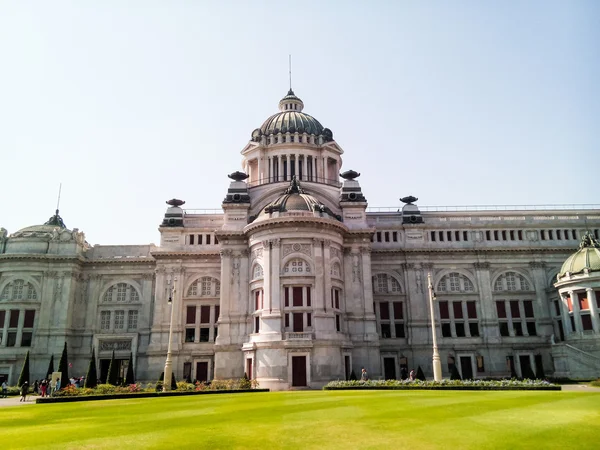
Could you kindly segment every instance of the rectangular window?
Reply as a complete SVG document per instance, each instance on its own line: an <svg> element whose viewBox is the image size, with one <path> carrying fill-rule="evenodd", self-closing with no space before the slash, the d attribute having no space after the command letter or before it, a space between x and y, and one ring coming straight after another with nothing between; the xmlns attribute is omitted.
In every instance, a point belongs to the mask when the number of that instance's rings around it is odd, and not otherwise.
<svg viewBox="0 0 600 450"><path fill-rule="evenodd" d="M334 306L336 309L340 309L340 291L336 289L334 292L335 296ZM311 304L307 305L310 306L310 305Z"/></svg>
<svg viewBox="0 0 600 450"><path fill-rule="evenodd" d="M200 234L198 236L198 245L202 245L203 243L203 236L204 235Z"/></svg>
<svg viewBox="0 0 600 450"><path fill-rule="evenodd" d="M580 310L588 310L589 308L589 304L587 296L582 296L585 294L579 294L579 302Z"/></svg>
<svg viewBox="0 0 600 450"><path fill-rule="evenodd" d="M460 241L460 233L459 231L455 231L455 239L456 241Z"/></svg>
<svg viewBox="0 0 600 450"><path fill-rule="evenodd" d="M512 318L520 318L519 300L511 300L510 303L510 310Z"/></svg>
<svg viewBox="0 0 600 450"><path fill-rule="evenodd" d="M14 347L16 344L16 337L17 333L15 332L8 332L7 335L7 347Z"/></svg>
<svg viewBox="0 0 600 450"><path fill-rule="evenodd" d="M288 313L286 313L285 316L285 327L288 328L289 328L290 324L289 326L290 321L289 318L290 314Z"/></svg>
<svg viewBox="0 0 600 450"><path fill-rule="evenodd" d="M26 310L25 312L24 323L23 327L26 328L33 328L34 326L35 312L37 311L33 310Z"/></svg>
<svg viewBox="0 0 600 450"><path fill-rule="evenodd" d="M523 302L524 308L525 317L530 318L534 317L533 304L534 303L530 300L527 300Z"/></svg>
<svg viewBox="0 0 600 450"><path fill-rule="evenodd" d="M291 288L285 287L284 290L284 301L285 307L289 307L289 289Z"/></svg>
<svg viewBox="0 0 600 450"><path fill-rule="evenodd" d="M489 241L491 240L491 234L489 230L487 231L486 232L486 240Z"/></svg>
<svg viewBox="0 0 600 450"><path fill-rule="evenodd" d="M206 245L210 245L211 243L211 236L212 235L208 234L206 236Z"/></svg>
<svg viewBox="0 0 600 450"><path fill-rule="evenodd" d="M521 241L523 240L523 235L522 230L518 230L517 235L518 233L518 240Z"/></svg>
<svg viewBox="0 0 600 450"><path fill-rule="evenodd" d="M463 231L463 239L464 241L468 241L468 233L467 231Z"/></svg>
<svg viewBox="0 0 600 450"><path fill-rule="evenodd" d="M309 308L311 305L311 289L310 287L306 287L307 305ZM339 291L337 291L337 294L339 298Z"/></svg>
<svg viewBox="0 0 600 450"><path fill-rule="evenodd" d="M556 230L557 240L562 240L561 230L557 230L557 232Z"/></svg>
<svg viewBox="0 0 600 450"><path fill-rule="evenodd" d="M23 332L22 334L21 347L30 347L32 343L32 332Z"/></svg>
<svg viewBox="0 0 600 450"><path fill-rule="evenodd" d="M513 322L513 327L515 332L515 336L523 336L523 328L521 322Z"/></svg>
<svg viewBox="0 0 600 450"><path fill-rule="evenodd" d="M591 316L588 314L583 314L582 313L581 318L583 329L584 331L588 331L593 329L592 324Z"/></svg>
<svg viewBox="0 0 600 450"><path fill-rule="evenodd" d="M439 301L440 318L443 319L449 319L449 313L448 302L446 301Z"/></svg>
<svg viewBox="0 0 600 450"><path fill-rule="evenodd" d="M215 323L217 322L220 316L220 305L216 305L215 308Z"/></svg>
<svg viewBox="0 0 600 450"><path fill-rule="evenodd" d="M210 306L206 305L204 305L200 307L200 323L204 324L206 323L210 323Z"/></svg>
<svg viewBox="0 0 600 450"><path fill-rule="evenodd" d="M259 329L260 319L259 317L255 317L254 322L254 333L259 333Z"/></svg>
<svg viewBox="0 0 600 450"><path fill-rule="evenodd" d="M503 230L502 233L502 240L505 241L507 240L507 234L506 230Z"/></svg>
<svg viewBox="0 0 600 450"><path fill-rule="evenodd" d="M2 310L0 312L0 330L4 328L5 318L6 311Z"/></svg>
<svg viewBox="0 0 600 450"><path fill-rule="evenodd" d="M469 322L469 331L471 336L474 337L478 337L479 335L478 323L471 322L470 324Z"/></svg>
<svg viewBox="0 0 600 450"><path fill-rule="evenodd" d="M389 315L389 303L387 302L380 302L380 319L383 320L389 320L390 316Z"/></svg>
<svg viewBox="0 0 600 450"><path fill-rule="evenodd" d="M510 230L509 234L511 242L512 241L516 240L515 239L515 237L514 230Z"/></svg>
<svg viewBox="0 0 600 450"><path fill-rule="evenodd" d="M452 241L452 233L451 231L447 231L447 239L448 241Z"/></svg>
<svg viewBox="0 0 600 450"><path fill-rule="evenodd" d="M398 320L402 320L403 318L403 313L402 302L393 302L393 309L394 319Z"/></svg>
<svg viewBox="0 0 600 450"><path fill-rule="evenodd" d="M549 240L553 240L554 239L553 234L553 230L548 230L548 236Z"/></svg>
<svg viewBox="0 0 600 450"><path fill-rule="evenodd" d="M258 290L254 291L254 310L257 311L261 309L260 300L260 292L261 291Z"/></svg>
<svg viewBox="0 0 600 450"><path fill-rule="evenodd" d="M382 237L381 232L377 232L377 242L382 242Z"/></svg>
<svg viewBox="0 0 600 450"><path fill-rule="evenodd" d="M391 338L391 331L390 324L381 324L381 337L384 339Z"/></svg>
<svg viewBox="0 0 600 450"><path fill-rule="evenodd" d="M200 328L200 332L199 339L200 342L209 342L209 340L210 328Z"/></svg>
<svg viewBox="0 0 600 450"><path fill-rule="evenodd" d="M189 382L191 382L192 363L190 362L186 362L183 366L183 379Z"/></svg>
<svg viewBox="0 0 600 450"><path fill-rule="evenodd" d="M397 242L398 240L397 236L397 232L394 231L392 234L392 238L393 242Z"/></svg>
<svg viewBox="0 0 600 450"><path fill-rule="evenodd" d="M444 241L444 236L443 231L439 231L438 233L439 241L442 242Z"/></svg>
<svg viewBox="0 0 600 450"><path fill-rule="evenodd" d="M19 320L20 310L10 310L9 328L17 328Z"/></svg>
<svg viewBox="0 0 600 450"><path fill-rule="evenodd" d="M475 319L477 318L476 305L474 301L468 301L467 304L467 315L469 319Z"/></svg>
<svg viewBox="0 0 600 450"><path fill-rule="evenodd" d="M100 328L103 330L107 330L110 328L110 324L111 312L109 311L102 311L101 314L101 319Z"/></svg>
<svg viewBox="0 0 600 450"><path fill-rule="evenodd" d="M195 235L189 235L189 243L190 245L194 245L194 241Z"/></svg>
<svg viewBox="0 0 600 450"><path fill-rule="evenodd" d="M395 326L395 332L396 338L405 338L405 329L403 324L396 323Z"/></svg>
<svg viewBox="0 0 600 450"><path fill-rule="evenodd" d="M306 315L307 327L312 327L312 315L311 313L307 313Z"/></svg>
<svg viewBox="0 0 600 450"><path fill-rule="evenodd" d="M431 231L430 233L431 237L431 241L434 242L436 241L436 236L435 231Z"/></svg>
<svg viewBox="0 0 600 450"><path fill-rule="evenodd" d="M138 311L136 310L132 310L128 312L128 329L131 330L137 329L138 323Z"/></svg>
<svg viewBox="0 0 600 450"><path fill-rule="evenodd" d="M196 321L196 306L187 306L186 311L186 324L194 324Z"/></svg>
<svg viewBox="0 0 600 450"><path fill-rule="evenodd" d="M554 301L554 305L555 313L556 316L560 316L560 308L559 303L558 301Z"/></svg>
<svg viewBox="0 0 600 450"><path fill-rule="evenodd" d="M455 323L456 336L459 337L465 337L465 327L464 323L460 322L456 322L458 323Z"/></svg>
<svg viewBox="0 0 600 450"><path fill-rule="evenodd" d="M185 333L185 342L194 342L195 340L195 328L186 328Z"/></svg>
<svg viewBox="0 0 600 450"><path fill-rule="evenodd" d="M386 231L384 234L385 238L385 242L390 242L390 237L389 232Z"/></svg>
<svg viewBox="0 0 600 450"><path fill-rule="evenodd" d="M461 319L463 318L462 303L463 302L453 302L453 308L454 318L457 319Z"/></svg>
<svg viewBox="0 0 600 450"><path fill-rule="evenodd" d="M510 336L509 331L508 322L500 322L499 325L500 335L504 337L506 337Z"/></svg>
<svg viewBox="0 0 600 450"><path fill-rule="evenodd" d="M537 334L536 325L535 321L528 321L526 324L528 336L536 336Z"/></svg>
<svg viewBox="0 0 600 450"><path fill-rule="evenodd" d="M339 314L337 314L335 315L336 325L336 331L339 332L341 331L341 318Z"/></svg>
<svg viewBox="0 0 600 450"><path fill-rule="evenodd" d="M572 303L571 298L570 296L567 296L566 299L569 312L573 312L573 307Z"/></svg>
<svg viewBox="0 0 600 450"><path fill-rule="evenodd" d="M495 230L494 233L494 240L497 241L499 240L499 235L498 230Z"/></svg>
<svg viewBox="0 0 600 450"><path fill-rule="evenodd" d="M546 240L546 234L545 230L541 230L541 240Z"/></svg>
<svg viewBox="0 0 600 450"><path fill-rule="evenodd" d="M115 318L114 329L124 329L124 321L125 311L121 310L117 310L119 311L115 311Z"/></svg>
<svg viewBox="0 0 600 450"><path fill-rule="evenodd" d="M497 301L496 304L496 306L498 318L505 318L507 317L506 314L505 302L503 301Z"/></svg>
<svg viewBox="0 0 600 450"><path fill-rule="evenodd" d="M302 287L294 287L292 288L293 302L293 306L296 307L302 307L303 305Z"/></svg>
<svg viewBox="0 0 600 450"><path fill-rule="evenodd" d="M447 338L452 337L451 330L451 324L446 322L447 323L442 323L441 326L442 336Z"/></svg>

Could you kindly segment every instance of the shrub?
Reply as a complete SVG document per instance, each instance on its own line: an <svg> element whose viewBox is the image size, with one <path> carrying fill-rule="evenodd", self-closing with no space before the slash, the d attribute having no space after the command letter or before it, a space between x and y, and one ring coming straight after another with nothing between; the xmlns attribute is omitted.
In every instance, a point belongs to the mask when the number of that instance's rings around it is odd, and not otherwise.
<svg viewBox="0 0 600 450"><path fill-rule="evenodd" d="M77 389L73 384L68 384L66 387L62 388L53 395L60 397L65 397L76 396L80 395L78 387Z"/></svg>
<svg viewBox="0 0 600 450"><path fill-rule="evenodd" d="M114 386L110 384L99 384L95 389L95 394L106 395L115 393L115 386Z"/></svg>
<svg viewBox="0 0 600 450"><path fill-rule="evenodd" d="M130 354L127 371L124 383L126 384L124 385L130 385L135 384L135 378L133 364L132 354L130 351Z"/></svg>
<svg viewBox="0 0 600 450"><path fill-rule="evenodd" d="M195 386L195 390L198 391L202 391L209 390L209 386L204 382L196 382Z"/></svg>
<svg viewBox="0 0 600 450"><path fill-rule="evenodd" d="M600 387L600 378L592 381L591 381L590 385L596 387Z"/></svg>
<svg viewBox="0 0 600 450"><path fill-rule="evenodd" d="M68 386L70 383L68 372L68 360L67 347L67 343L65 342L59 365L58 369L61 373L61 381L60 386Z"/></svg>
<svg viewBox="0 0 600 450"><path fill-rule="evenodd" d="M518 380L514 379L490 380L451 380L445 379L439 382L434 381L408 380L380 380L358 381L341 381L341 380L329 382L323 389L350 388L371 388L379 389L383 388L400 389L427 389L446 388L453 387L459 389L463 388L486 389L502 388L529 389L559 387L556 385L544 380Z"/></svg>
<svg viewBox="0 0 600 450"><path fill-rule="evenodd" d="M29 363L29 355L30 355L29 351L27 351L20 375L17 385L21 386L26 382L30 383L29 382L30 378Z"/></svg>
<svg viewBox="0 0 600 450"><path fill-rule="evenodd" d="M453 380L460 380L462 379L458 370L455 364L453 364L452 367L451 371L451 375L450 379Z"/></svg>
<svg viewBox="0 0 600 450"><path fill-rule="evenodd" d="M186 382L187 381L182 381L177 383L177 391L192 391L196 390L196 386L194 384Z"/></svg>

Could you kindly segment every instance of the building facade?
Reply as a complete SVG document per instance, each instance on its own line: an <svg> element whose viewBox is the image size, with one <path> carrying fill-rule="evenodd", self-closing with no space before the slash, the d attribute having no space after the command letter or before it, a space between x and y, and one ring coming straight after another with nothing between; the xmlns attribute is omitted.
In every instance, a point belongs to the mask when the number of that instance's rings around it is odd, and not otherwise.
<svg viewBox="0 0 600 450"><path fill-rule="evenodd" d="M84 375L94 347L101 376L105 376L113 350L124 374L131 352L138 380L156 380L163 371L173 313L173 369L177 379L205 380L241 377L245 374L271 389L317 388L334 379L348 379L365 367L373 378L399 378L418 366L431 378L432 339L427 278L431 274L436 295L434 309L443 374L447 378L454 365L463 378L554 376L584 379L600 376L600 267L596 262L600 215L599 208L418 208L415 197L402 197L403 206L379 210L369 209L356 171L341 172L343 151L333 138L333 133L303 111L304 103L291 91L279 102L279 110L254 131L242 152L244 172L232 172L221 213L209 214L183 209L183 201L171 199L160 228L160 246L90 246L77 228L68 230L58 212L42 225L31 226L10 234L2 228L0 235L0 376L16 383L26 352L30 351L32 377L42 378L52 353L57 360L66 341L73 375Z"/></svg>

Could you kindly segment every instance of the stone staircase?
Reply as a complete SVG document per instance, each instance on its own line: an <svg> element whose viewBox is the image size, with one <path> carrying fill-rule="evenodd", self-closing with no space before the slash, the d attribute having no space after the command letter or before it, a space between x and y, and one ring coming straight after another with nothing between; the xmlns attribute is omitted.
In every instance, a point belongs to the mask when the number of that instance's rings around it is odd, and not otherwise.
<svg viewBox="0 0 600 450"><path fill-rule="evenodd" d="M567 343L559 343L552 346L552 355L554 359L555 367L554 377L567 377L573 379L587 380L600 378L600 357L594 354L576 347ZM598 352L593 352L600 354L600 348Z"/></svg>

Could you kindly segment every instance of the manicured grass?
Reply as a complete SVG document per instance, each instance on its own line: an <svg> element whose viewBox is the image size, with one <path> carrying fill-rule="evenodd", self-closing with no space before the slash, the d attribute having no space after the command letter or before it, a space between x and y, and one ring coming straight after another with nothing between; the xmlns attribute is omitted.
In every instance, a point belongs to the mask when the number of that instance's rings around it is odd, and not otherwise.
<svg viewBox="0 0 600 450"><path fill-rule="evenodd" d="M0 408L0 444L2 448L52 448L63 449L140 448L163 449L187 448L234 449L384 449L399 448L422 449L560 448L597 449L600 426L600 393L510 391L506 392L436 391L304 391L147 399L110 400L98 402L29 405Z"/></svg>

